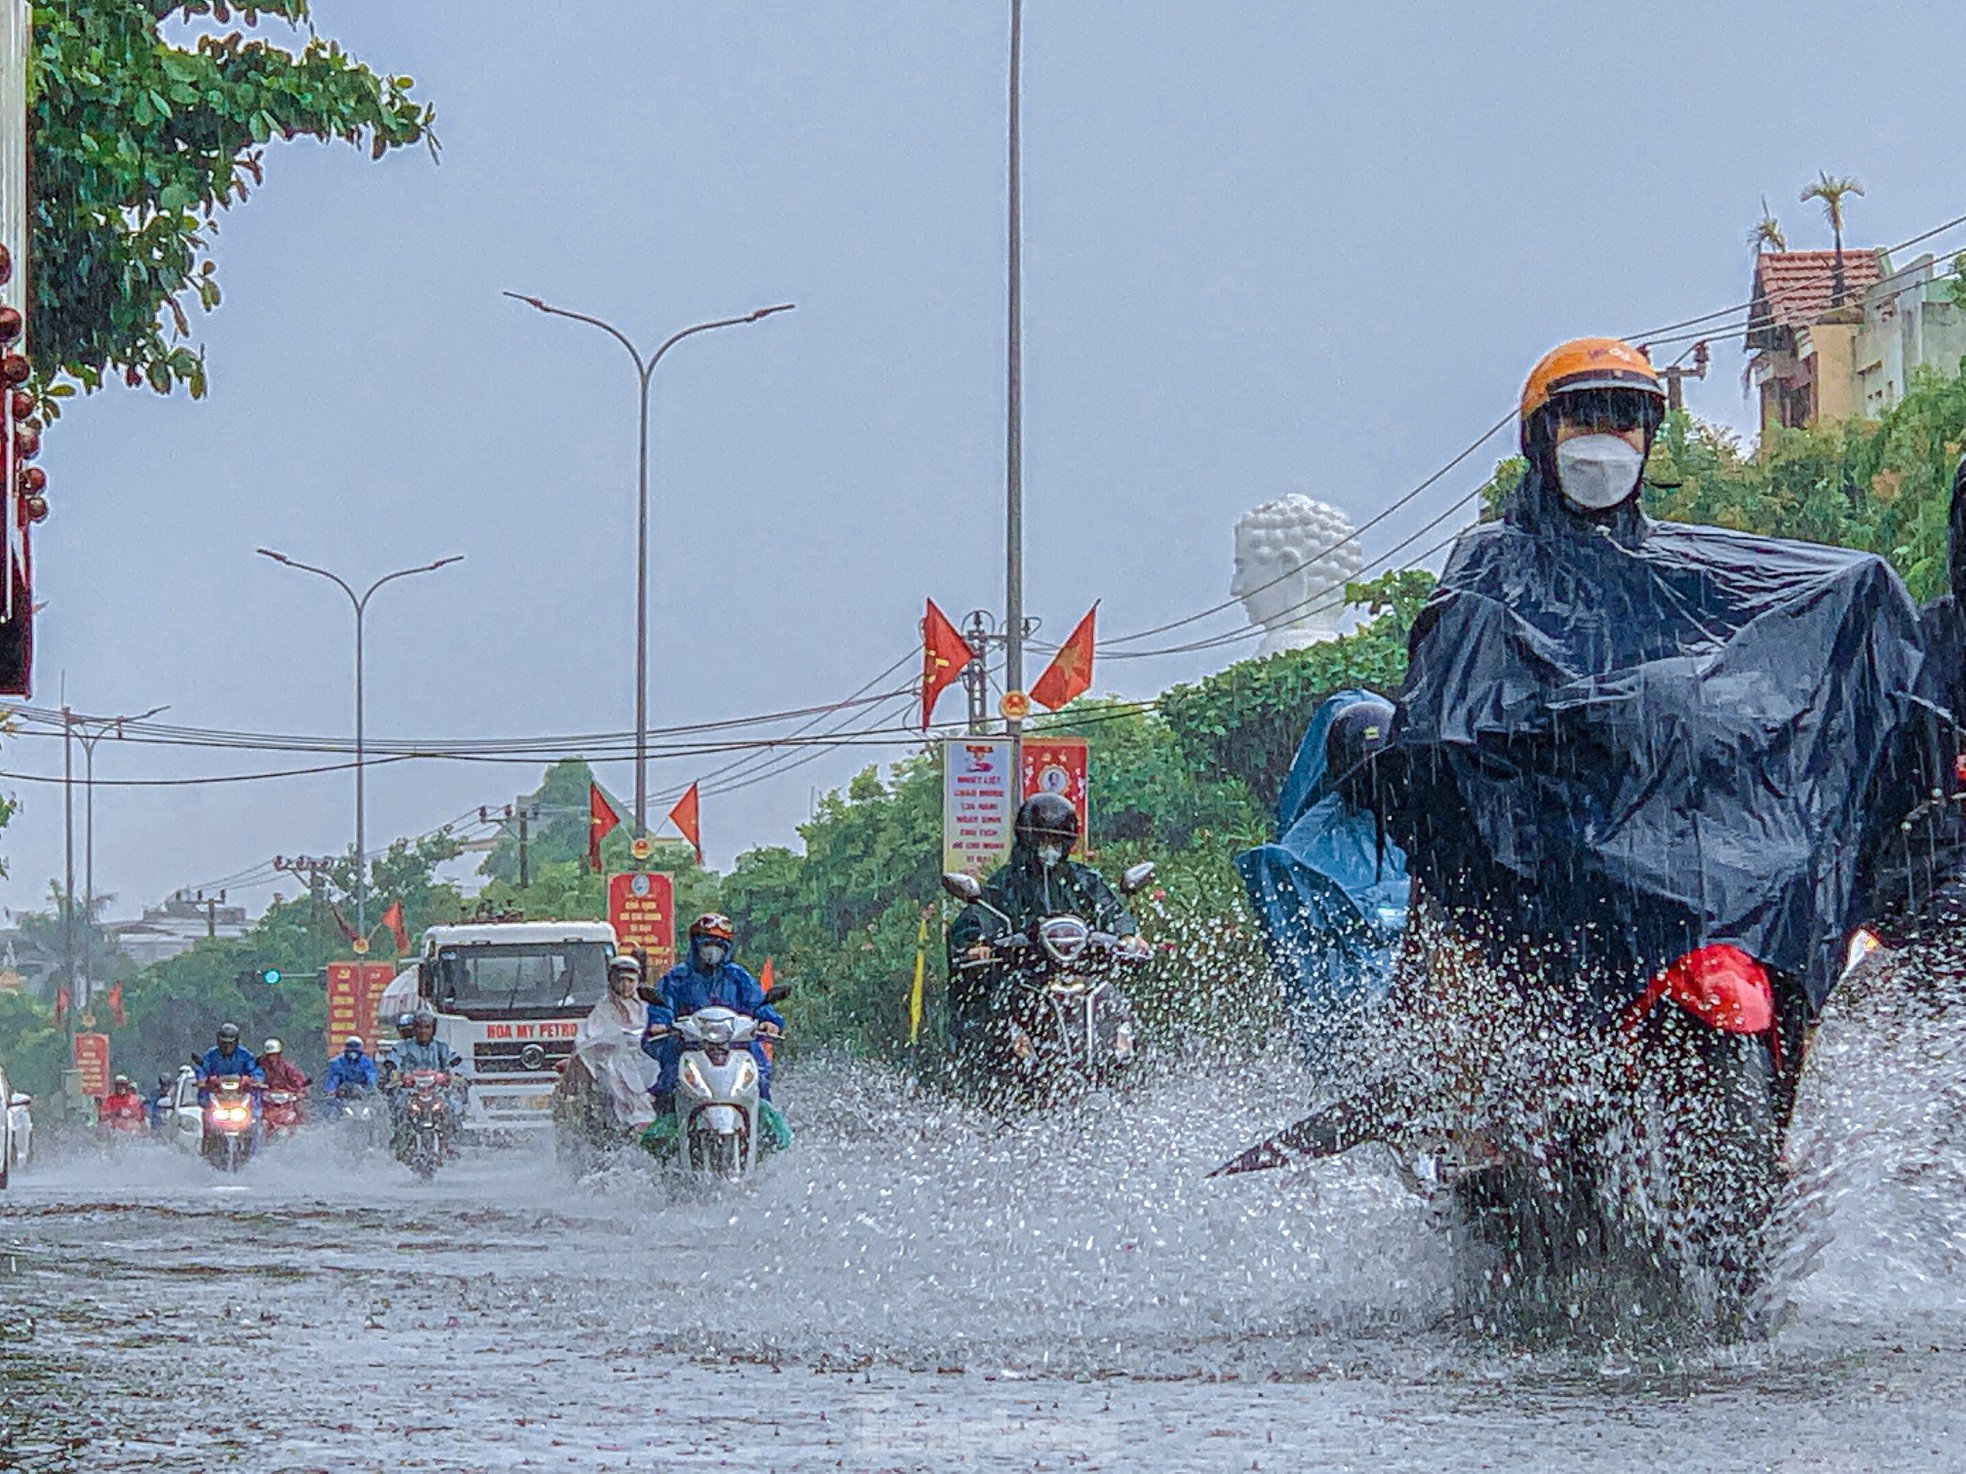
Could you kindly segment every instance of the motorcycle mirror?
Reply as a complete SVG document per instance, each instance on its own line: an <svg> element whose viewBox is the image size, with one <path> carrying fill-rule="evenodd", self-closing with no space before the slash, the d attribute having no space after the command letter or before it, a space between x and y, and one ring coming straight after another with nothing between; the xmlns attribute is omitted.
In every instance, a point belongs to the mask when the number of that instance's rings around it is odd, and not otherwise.
<svg viewBox="0 0 1966 1474"><path fill-rule="evenodd" d="M973 876L958 871L942 874L941 883L944 890L953 897L968 903L974 903L980 900L983 894L981 883Z"/></svg>
<svg viewBox="0 0 1966 1474"><path fill-rule="evenodd" d="M637 997L643 1002L652 1004L658 1001L659 996L656 988L648 983L637 984L635 992Z"/></svg>
<svg viewBox="0 0 1966 1474"><path fill-rule="evenodd" d="M1155 866L1153 862L1142 862L1126 869L1122 874L1119 886L1120 894L1129 895L1137 893L1147 885L1155 873Z"/></svg>
<svg viewBox="0 0 1966 1474"><path fill-rule="evenodd" d="M765 1001L774 1006L792 997L795 991L794 985L789 983L775 983L770 993L766 995Z"/></svg>

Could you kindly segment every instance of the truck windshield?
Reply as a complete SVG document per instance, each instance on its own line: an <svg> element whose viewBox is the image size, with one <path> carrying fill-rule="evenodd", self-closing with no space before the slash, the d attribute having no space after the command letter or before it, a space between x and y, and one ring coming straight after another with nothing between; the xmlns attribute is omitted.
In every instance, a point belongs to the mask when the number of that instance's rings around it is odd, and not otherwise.
<svg viewBox="0 0 1966 1474"><path fill-rule="evenodd" d="M443 947L438 954L436 1001L442 1011L474 1013L564 1007L588 1007L605 992L608 949L599 941Z"/></svg>

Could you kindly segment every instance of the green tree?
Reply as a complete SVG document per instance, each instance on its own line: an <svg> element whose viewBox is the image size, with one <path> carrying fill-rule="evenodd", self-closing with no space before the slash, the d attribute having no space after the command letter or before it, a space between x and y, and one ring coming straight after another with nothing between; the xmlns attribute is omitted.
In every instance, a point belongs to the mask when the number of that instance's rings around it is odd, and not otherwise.
<svg viewBox="0 0 1966 1474"><path fill-rule="evenodd" d="M243 200L262 179L268 141L304 136L365 146L375 158L412 143L435 148L432 109L411 97L411 78L378 74L311 30L307 0L174 0L46 0L33 6L35 45L30 75L33 190L32 259L34 350L44 385L63 372L93 390L112 369L163 394L183 383L195 398L206 391L203 352L191 346L188 308L214 309L220 298L211 246L220 212ZM261 24L269 18L303 34L297 47L279 45ZM65 383L47 390L54 399L72 390Z"/></svg>
<svg viewBox="0 0 1966 1474"><path fill-rule="evenodd" d="M1761 217L1751 229L1748 238L1749 247L1758 254L1765 252L1779 253L1787 251L1788 245L1784 233L1772 213L1764 196L1761 202Z"/></svg>
<svg viewBox="0 0 1966 1474"><path fill-rule="evenodd" d="M1845 275L1843 242L1844 200L1851 195L1862 197L1864 190L1855 178L1830 176L1826 171L1820 171L1818 179L1803 189L1799 197L1802 202L1820 201L1833 233L1834 251L1832 306L1842 306L1845 296Z"/></svg>

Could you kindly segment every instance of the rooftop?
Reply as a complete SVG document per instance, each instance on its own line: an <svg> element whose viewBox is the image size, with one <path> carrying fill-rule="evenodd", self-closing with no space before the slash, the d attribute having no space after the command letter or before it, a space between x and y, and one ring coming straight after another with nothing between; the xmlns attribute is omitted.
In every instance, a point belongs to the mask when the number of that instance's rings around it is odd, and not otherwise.
<svg viewBox="0 0 1966 1474"><path fill-rule="evenodd" d="M1756 259L1746 346L1751 350L1776 346L1778 335L1814 324L1832 309L1836 255L1834 251L1763 252ZM1851 248L1844 250L1844 306L1858 303L1866 290L1884 278L1886 268L1884 251L1872 248Z"/></svg>

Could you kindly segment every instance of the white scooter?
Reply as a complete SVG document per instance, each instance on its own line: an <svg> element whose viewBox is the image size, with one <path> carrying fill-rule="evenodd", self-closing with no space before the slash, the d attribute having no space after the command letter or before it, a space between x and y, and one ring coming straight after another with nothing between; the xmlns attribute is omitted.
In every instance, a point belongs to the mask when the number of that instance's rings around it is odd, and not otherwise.
<svg viewBox="0 0 1966 1474"><path fill-rule="evenodd" d="M720 1006L709 1006L677 1019L671 1029L681 1044L673 1126L669 1141L658 1148L658 1158L689 1174L737 1181L754 1169L761 1151L759 1073L748 1045L758 1036L756 1019ZM789 991L782 989L773 994L774 1004Z"/></svg>

